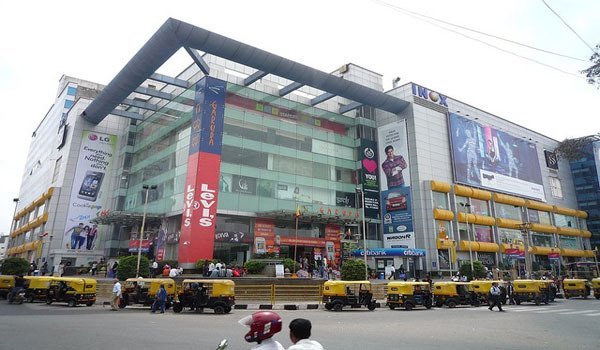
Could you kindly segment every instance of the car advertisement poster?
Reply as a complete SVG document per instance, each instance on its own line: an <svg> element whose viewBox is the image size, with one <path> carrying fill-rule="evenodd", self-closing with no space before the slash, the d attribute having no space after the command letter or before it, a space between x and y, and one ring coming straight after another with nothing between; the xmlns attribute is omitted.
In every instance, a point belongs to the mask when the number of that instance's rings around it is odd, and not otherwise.
<svg viewBox="0 0 600 350"><path fill-rule="evenodd" d="M449 117L454 173L456 182L498 191L520 195L545 202L545 197L539 160L536 145L523 139L515 137L502 131L475 122L450 112Z"/></svg>
<svg viewBox="0 0 600 350"><path fill-rule="evenodd" d="M82 140L71 192L65 229L62 246L67 249L90 250L105 248L96 244L98 237L97 228L89 221L96 218L99 212L106 208L106 204L109 199L109 193L103 189L107 188L111 173L117 139L117 136L88 131L83 131Z"/></svg>
<svg viewBox="0 0 600 350"><path fill-rule="evenodd" d="M378 153L380 169L379 174L381 189L381 209L383 224L384 248L415 248L415 239L413 229L410 184L410 170L408 160L408 150L406 121L404 120L386 125L378 129Z"/></svg>

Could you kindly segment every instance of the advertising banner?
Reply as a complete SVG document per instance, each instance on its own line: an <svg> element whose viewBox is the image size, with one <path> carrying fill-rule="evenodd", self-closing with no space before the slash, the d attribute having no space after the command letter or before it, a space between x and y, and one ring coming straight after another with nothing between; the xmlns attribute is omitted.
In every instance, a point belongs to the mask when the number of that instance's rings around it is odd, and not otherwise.
<svg viewBox="0 0 600 350"><path fill-rule="evenodd" d="M139 239L131 239L129 242L129 247L128 251L137 253L138 251L140 242ZM142 242L141 248L141 252L145 253L149 252L151 241L152 240L147 239L143 239Z"/></svg>
<svg viewBox="0 0 600 350"><path fill-rule="evenodd" d="M406 121L404 120L386 125L378 129L378 151L380 167L379 175L381 187L381 211L383 220L384 248L415 248L415 244L412 219L412 211L410 185L410 175L408 159L408 149Z"/></svg>
<svg viewBox="0 0 600 350"><path fill-rule="evenodd" d="M255 223L254 232L254 249L253 247L254 254L260 254L271 253L279 250L275 248L276 239L275 234L275 223L271 220L256 219Z"/></svg>
<svg viewBox="0 0 600 350"><path fill-rule="evenodd" d="M117 136L88 131L83 131L82 139L68 207L67 220L61 246L68 249L79 249L92 250L105 248L95 244L98 237L96 225L90 224L90 220L96 218L101 211L106 210L106 205L110 199L108 191L102 191L106 186L111 174L112 167L114 160L114 153L117 140Z"/></svg>
<svg viewBox="0 0 600 350"><path fill-rule="evenodd" d="M426 251L423 249L412 249L394 248L390 249L382 248L374 248L372 249L367 249L367 256L381 257L390 256L420 257L426 256ZM364 251L361 249L352 252L352 256L359 257L364 256Z"/></svg>
<svg viewBox="0 0 600 350"><path fill-rule="evenodd" d="M333 265L334 267L338 267L341 260L341 245L340 240L342 232L341 226L336 224L327 224L325 228L325 245L326 257L328 260L330 265Z"/></svg>
<svg viewBox="0 0 600 350"><path fill-rule="evenodd" d="M380 195L379 191L378 158L376 150L378 145L374 142L366 139L361 139L360 153L361 157L361 180L365 195L365 217L368 218L379 219L380 211L380 204L379 199Z"/></svg>
<svg viewBox="0 0 600 350"><path fill-rule="evenodd" d="M156 261L160 261L164 260L167 238L167 232L162 228L160 228L157 235L156 250Z"/></svg>
<svg viewBox="0 0 600 350"><path fill-rule="evenodd" d="M224 185L219 175L221 152L226 90L226 82L210 77L205 77L196 84L196 89L193 114L192 118L186 182L179 249L179 262L183 264L193 264L200 259L212 259L213 253L218 194L219 188Z"/></svg>
<svg viewBox="0 0 600 350"><path fill-rule="evenodd" d="M449 119L455 180L457 182L498 191L511 193L539 200L545 201L545 197L539 160L535 144L495 129L489 126L485 126L450 112Z"/></svg>

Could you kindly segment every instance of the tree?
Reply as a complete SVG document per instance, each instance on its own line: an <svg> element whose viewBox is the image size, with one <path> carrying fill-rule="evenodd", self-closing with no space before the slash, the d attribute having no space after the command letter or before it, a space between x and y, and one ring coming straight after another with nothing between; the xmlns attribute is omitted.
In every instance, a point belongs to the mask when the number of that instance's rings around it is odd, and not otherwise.
<svg viewBox="0 0 600 350"><path fill-rule="evenodd" d="M363 260L359 259L348 259L350 260L345 260L342 266L341 272L341 276L342 280L354 281L357 280L366 280L368 276L365 276L365 265Z"/></svg>
<svg viewBox="0 0 600 350"><path fill-rule="evenodd" d="M471 271L471 263L468 261L466 261L461 264L459 271L461 275L465 275L470 280L474 280L473 275ZM473 268L475 272L475 278L484 278L486 277L484 265L479 261L473 261Z"/></svg>
<svg viewBox="0 0 600 350"><path fill-rule="evenodd" d="M596 45L596 49L592 55L589 60L593 63L590 67L586 69L581 71L581 73L585 74L587 82L592 85L596 85L597 88L600 89L600 55L598 52L600 49L600 44Z"/></svg>
<svg viewBox="0 0 600 350"><path fill-rule="evenodd" d="M137 263L137 255L132 255L130 256L126 256L119 259L117 270L117 278L120 280L124 280L128 278L136 277ZM141 256L140 263L140 276L146 277L150 277L149 260L145 256Z"/></svg>
<svg viewBox="0 0 600 350"><path fill-rule="evenodd" d="M12 257L14 258L9 258L5 259L2 263L1 269L1 273L7 275L19 275L28 274L30 267L28 261L22 258L16 258Z"/></svg>
<svg viewBox="0 0 600 350"><path fill-rule="evenodd" d="M561 141L554 151L558 158L562 158L570 161L577 160L582 158L584 149L587 145L600 140L600 133L577 138L567 139Z"/></svg>

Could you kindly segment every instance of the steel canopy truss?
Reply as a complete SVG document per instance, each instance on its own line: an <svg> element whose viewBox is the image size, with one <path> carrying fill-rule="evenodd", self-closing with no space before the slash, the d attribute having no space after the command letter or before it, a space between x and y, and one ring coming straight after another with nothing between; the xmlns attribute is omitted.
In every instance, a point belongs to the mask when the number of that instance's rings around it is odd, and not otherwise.
<svg viewBox="0 0 600 350"><path fill-rule="evenodd" d="M155 71L182 47L191 55L194 61L206 75L209 68L196 51L197 50L254 68L259 71L247 79L246 84L269 73L293 81L287 89L306 85L313 87L333 96L339 96L355 102L341 108L348 110L364 104L396 114L404 110L410 103L384 93L321 71L212 32L175 19L169 18L82 113L85 119L95 124L99 123L133 92L158 95L158 91L139 87L147 79L157 79ZM280 91L280 95L284 95L292 91ZM170 94L163 94L160 98L168 98Z"/></svg>

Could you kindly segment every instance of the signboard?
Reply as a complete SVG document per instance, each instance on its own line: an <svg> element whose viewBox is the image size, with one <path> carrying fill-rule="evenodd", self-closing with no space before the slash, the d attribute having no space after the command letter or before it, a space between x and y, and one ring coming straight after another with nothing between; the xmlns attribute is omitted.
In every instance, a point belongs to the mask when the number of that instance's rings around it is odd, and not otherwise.
<svg viewBox="0 0 600 350"><path fill-rule="evenodd" d="M515 259L524 260L525 258L525 252L521 250L517 249L505 249L504 255L505 254L509 257Z"/></svg>
<svg viewBox="0 0 600 350"><path fill-rule="evenodd" d="M447 97L434 91L430 90L426 88L413 83L412 86L412 91L413 95L440 105L446 107L448 107L447 101Z"/></svg>
<svg viewBox="0 0 600 350"><path fill-rule="evenodd" d="M393 256L416 257L423 257L426 255L426 251L423 249L417 249L389 248L374 248L372 249L367 249L367 256L379 257L384 256ZM364 256L364 250L360 249L352 252L352 256L360 257Z"/></svg>
<svg viewBox="0 0 600 350"><path fill-rule="evenodd" d="M284 265L282 264L276 264L275 267L275 277L278 278L284 278L285 276Z"/></svg>
<svg viewBox="0 0 600 350"><path fill-rule="evenodd" d="M214 239L219 185L224 186L219 176L222 143L223 125L226 90L226 82L210 77L204 77L196 85L193 115L192 117L186 182L179 249L179 263L184 264L193 264L200 259L212 259L213 255Z"/></svg>
<svg viewBox="0 0 600 350"><path fill-rule="evenodd" d="M371 140L361 139L360 153L361 157L361 181L365 195L364 194L365 208L365 217L368 218L379 219L380 212L379 191L378 158L376 150L377 150L377 144Z"/></svg>
<svg viewBox="0 0 600 350"><path fill-rule="evenodd" d="M114 158L114 153L117 140L117 136L89 131L83 131L82 139L70 196L65 230L62 241L62 246L68 249L92 250L105 248L96 244L97 236L97 229L89 222L106 209L105 205L110 200L108 191L103 191L109 184Z"/></svg>
<svg viewBox="0 0 600 350"><path fill-rule="evenodd" d="M128 251L137 253L138 251L140 242L139 239L131 239L129 242L129 246ZM141 252L145 253L149 252L151 240L147 239L143 239L142 241Z"/></svg>
<svg viewBox="0 0 600 350"><path fill-rule="evenodd" d="M557 170L559 169L558 164L558 159L556 154L557 153L546 150L544 150L544 153L546 162L546 166L551 169Z"/></svg>
<svg viewBox="0 0 600 350"><path fill-rule="evenodd" d="M272 220L260 219L256 219L255 223L254 232L254 245L253 250L255 254L259 254L272 253L276 251L275 246L275 225Z"/></svg>
<svg viewBox="0 0 600 350"><path fill-rule="evenodd" d="M406 125L405 120L386 125L378 129L378 150L380 167L381 201L381 210L383 221L384 248L400 247L407 248L415 248L415 243L413 229L410 184L410 171L408 159L408 149Z"/></svg>
<svg viewBox="0 0 600 350"><path fill-rule="evenodd" d="M456 182L489 189L496 191L506 192L545 201L545 197L540 166L536 145L489 126L483 125L455 114L449 113L449 120L452 148L454 175Z"/></svg>

